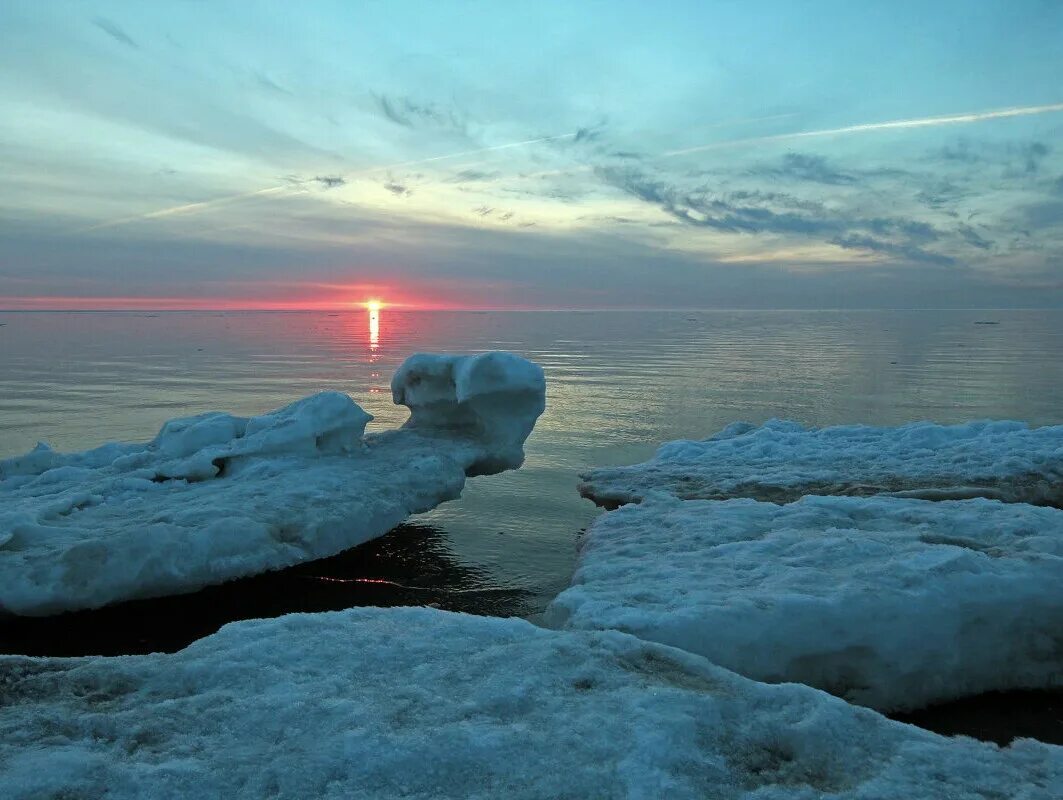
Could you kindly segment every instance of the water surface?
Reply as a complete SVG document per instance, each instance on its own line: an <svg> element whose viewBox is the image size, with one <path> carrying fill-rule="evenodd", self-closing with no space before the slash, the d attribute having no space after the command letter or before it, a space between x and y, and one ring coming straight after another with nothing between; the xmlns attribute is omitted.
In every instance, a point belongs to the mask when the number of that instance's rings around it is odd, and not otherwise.
<svg viewBox="0 0 1063 800"><path fill-rule="evenodd" d="M408 413L390 402L389 378L402 359L416 351L466 353L505 348L541 363L548 378L548 408L527 445L528 461L520 471L470 480L463 498L417 518L401 541L319 564L326 574L311 570L228 588L229 600L211 601L210 624L192 623L192 605L139 604L127 623L137 631L107 650L173 649L229 619L349 605L421 602L486 613L534 615L570 580L577 534L598 512L575 492L576 475L587 467L643 460L663 439L706 437L733 421L784 417L815 425L857 422L893 425L923 418L948 423L988 417L1023 419L1037 425L1063 422L1063 347L1063 311L421 312L383 309L375 320L363 310L341 313L164 312L156 313L0 313L0 457L23 453L41 439L62 450L79 450L111 440L148 440L168 418L214 410L256 415L325 388L348 392L376 418L368 430L400 425ZM425 532L423 563L387 555L388 550L418 551L409 530ZM328 590L306 588L314 577L334 583ZM104 616L87 615L80 624L104 627ZM27 634L7 632L10 652ZM365 588L376 577L402 586ZM157 636L142 620L159 614ZM172 631L187 617L187 633Z"/></svg>

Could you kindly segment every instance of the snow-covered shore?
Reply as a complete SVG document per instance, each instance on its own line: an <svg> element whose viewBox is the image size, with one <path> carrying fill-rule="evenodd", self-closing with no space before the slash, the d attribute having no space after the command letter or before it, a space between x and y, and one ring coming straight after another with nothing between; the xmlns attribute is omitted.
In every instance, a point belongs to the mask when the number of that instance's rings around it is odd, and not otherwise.
<svg viewBox="0 0 1063 800"><path fill-rule="evenodd" d="M0 785L10 800L42 797L197 798L499 798L863 798L909 800L916 798L1049 800L1063 795L1063 749L1024 739L1005 749L967 739L948 739L895 722L805 686L760 684L713 665L703 658L615 632L550 632L527 623L414 608L356 610L236 623L174 655L70 659L0 658Z"/></svg>
<svg viewBox="0 0 1063 800"><path fill-rule="evenodd" d="M59 454L42 445L27 455L0 461L0 612L37 615L183 591L331 555L383 534L410 516L459 496L467 476L515 468L523 462L523 443L544 407L545 383L540 367L509 353L488 353L472 357L413 355L399 368L392 383L394 401L411 408L411 417L401 429L363 437L369 417L347 394L322 392L260 417L243 418L217 412L169 421L151 443L111 444L81 453Z"/></svg>

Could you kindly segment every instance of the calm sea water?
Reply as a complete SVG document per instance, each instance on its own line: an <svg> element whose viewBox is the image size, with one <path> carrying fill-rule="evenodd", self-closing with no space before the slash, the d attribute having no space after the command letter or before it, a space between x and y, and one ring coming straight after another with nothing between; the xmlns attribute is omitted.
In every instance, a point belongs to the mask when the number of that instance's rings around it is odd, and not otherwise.
<svg viewBox="0 0 1063 800"><path fill-rule="evenodd" d="M172 648L233 618L364 603L432 602L445 607L533 616L567 583L574 565L576 536L598 512L575 492L576 474L588 467L642 460L664 439L707 436L733 421L783 417L819 425L855 422L895 424L924 418L948 423L988 417L1016 418L1039 424L1063 423L1063 311L421 312L384 310L373 327L367 313L0 313L0 457L23 453L41 439L62 450L78 450L110 440L147 440L170 417L220 409L246 415L264 412L324 388L346 391L376 417L369 430L399 425L407 412L392 405L388 385L395 366L415 351L466 353L505 348L542 364L548 379L548 408L528 443L526 465L519 471L471 480L462 499L448 503L380 542L322 562L183 599L136 604L137 613L95 612L78 625L94 643L69 647L70 652ZM38 650L57 650L39 624L30 631L7 631L8 649L35 650L18 637L40 640ZM116 640L112 647L99 644L103 629Z"/></svg>

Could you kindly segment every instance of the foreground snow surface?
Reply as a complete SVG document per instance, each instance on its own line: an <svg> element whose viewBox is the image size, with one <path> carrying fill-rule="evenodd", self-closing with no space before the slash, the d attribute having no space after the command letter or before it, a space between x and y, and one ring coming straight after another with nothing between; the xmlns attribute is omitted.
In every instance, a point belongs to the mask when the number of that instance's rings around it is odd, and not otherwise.
<svg viewBox="0 0 1063 800"><path fill-rule="evenodd" d="M585 536L573 585L557 597L546 614L549 624L578 629L617 629L690 651L756 680L802 682L879 709L898 710L991 690L1063 686L1063 510L979 499L937 502L891 498L811 497L783 506L744 499L725 501L685 501L656 496L639 505L629 505L598 518Z"/></svg>
<svg viewBox="0 0 1063 800"><path fill-rule="evenodd" d="M473 357L415 355L400 368L393 383L396 401L411 406L411 417L403 429L362 437L370 417L344 393L327 392L305 398L275 412L247 419L217 412L169 421L151 443L111 444L81 453L60 454L42 445L27 455L0 461L0 612L41 614L102 605L120 600L177 593L330 555L384 534L412 514L425 511L460 495L466 476L518 467L523 459L522 445L544 407L545 384L540 367L508 353L488 353Z"/></svg>
<svg viewBox="0 0 1063 800"><path fill-rule="evenodd" d="M1063 749L1023 739L1004 749L962 738L950 740L885 718L804 686L756 684L690 654L615 632L562 632L543 630L521 620L476 617L426 609L363 609L236 623L176 654L107 658L51 659L0 657L0 787L5 798L67 797L162 798L822 798L1057 798L1063 795Z"/></svg>
<svg viewBox="0 0 1063 800"><path fill-rule="evenodd" d="M678 440L661 445L653 459L639 465L592 470L581 477L580 493L608 507L641 500L651 491L664 491L683 499L722 499L745 497L786 503L805 495L870 495L888 493L931 499L978 497L1063 507L1063 425L1029 429L1024 423L1005 421L977 422L950 426L919 422L894 428L857 425L809 429L792 422L773 420L759 427L744 423L733 424L712 438L702 441Z"/></svg>

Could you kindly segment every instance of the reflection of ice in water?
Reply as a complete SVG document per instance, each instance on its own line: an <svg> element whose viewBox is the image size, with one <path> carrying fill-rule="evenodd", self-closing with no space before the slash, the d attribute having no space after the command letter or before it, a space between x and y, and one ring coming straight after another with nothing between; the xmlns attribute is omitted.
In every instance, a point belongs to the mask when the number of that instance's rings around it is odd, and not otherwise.
<svg viewBox="0 0 1063 800"><path fill-rule="evenodd" d="M369 305L369 341L371 349L376 349L379 345L379 324L380 310L378 306Z"/></svg>

